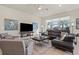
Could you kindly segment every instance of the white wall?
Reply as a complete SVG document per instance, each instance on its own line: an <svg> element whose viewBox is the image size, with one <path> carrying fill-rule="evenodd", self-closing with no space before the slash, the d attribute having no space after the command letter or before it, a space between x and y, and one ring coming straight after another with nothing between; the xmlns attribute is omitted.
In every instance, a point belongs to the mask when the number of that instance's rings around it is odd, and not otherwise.
<svg viewBox="0 0 79 59"><path fill-rule="evenodd" d="M75 9L77 10L68 11L70 12L65 12L53 15L43 18L44 19L45 19L44 23L41 24L47 24L45 23L46 21L47 20L51 20L56 18L67 17L65 16L70 16L70 22L74 23L73 32L75 33L79 33L79 29L76 29L76 18L79 18L79 9ZM71 30L72 33L72 27L70 28Z"/></svg>
<svg viewBox="0 0 79 59"><path fill-rule="evenodd" d="M40 19L34 16L28 14L24 12L17 10L6 7L0 5L0 34L2 32L6 32L4 29L4 19L6 18L11 19L18 20L19 24L20 22L27 23L32 23L32 21L34 21L38 22L39 26L40 29ZM17 33L16 36L19 32L19 28L18 30L12 31L8 31L8 33L11 33L15 35L15 33Z"/></svg>

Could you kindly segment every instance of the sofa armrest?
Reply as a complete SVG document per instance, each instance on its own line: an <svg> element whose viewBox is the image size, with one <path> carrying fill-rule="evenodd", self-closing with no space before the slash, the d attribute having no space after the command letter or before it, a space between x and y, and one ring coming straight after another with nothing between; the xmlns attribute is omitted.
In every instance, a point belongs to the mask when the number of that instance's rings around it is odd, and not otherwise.
<svg viewBox="0 0 79 59"><path fill-rule="evenodd" d="M2 49L0 47L0 55L4 54L2 53Z"/></svg>

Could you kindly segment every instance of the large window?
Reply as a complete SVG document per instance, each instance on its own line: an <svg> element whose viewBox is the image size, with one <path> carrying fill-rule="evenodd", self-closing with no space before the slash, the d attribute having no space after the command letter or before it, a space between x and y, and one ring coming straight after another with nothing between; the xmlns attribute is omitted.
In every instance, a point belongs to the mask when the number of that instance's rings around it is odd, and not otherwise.
<svg viewBox="0 0 79 59"><path fill-rule="evenodd" d="M54 28L59 28L57 29L64 28L62 29L69 27L70 27L70 20L69 22L70 18L68 15L68 17L56 18L58 19L47 20L47 27L48 25L51 29Z"/></svg>

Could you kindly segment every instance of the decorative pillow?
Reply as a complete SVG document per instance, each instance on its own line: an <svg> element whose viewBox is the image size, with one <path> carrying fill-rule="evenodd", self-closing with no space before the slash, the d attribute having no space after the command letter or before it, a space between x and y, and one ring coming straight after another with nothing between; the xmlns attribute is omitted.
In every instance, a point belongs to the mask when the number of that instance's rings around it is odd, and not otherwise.
<svg viewBox="0 0 79 59"><path fill-rule="evenodd" d="M0 35L1 39L5 39L5 37L9 34L7 33L1 33Z"/></svg>
<svg viewBox="0 0 79 59"><path fill-rule="evenodd" d="M61 40L65 40L63 39L65 38L67 34L66 33L62 36Z"/></svg>

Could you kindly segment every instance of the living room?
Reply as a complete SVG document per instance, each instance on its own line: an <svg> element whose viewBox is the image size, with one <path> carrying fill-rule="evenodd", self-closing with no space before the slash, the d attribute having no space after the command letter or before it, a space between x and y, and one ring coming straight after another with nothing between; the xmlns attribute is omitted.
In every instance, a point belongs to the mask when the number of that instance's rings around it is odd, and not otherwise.
<svg viewBox="0 0 79 59"><path fill-rule="evenodd" d="M78 28L79 30L78 24L79 26L79 15L78 17L79 13L79 4L1 4L0 7L0 49L1 53L0 54L5 55L21 55L19 54L24 55L77 55L79 54L78 47L79 49L78 41L79 43L78 39L77 41L79 33L77 32L79 32ZM65 37L68 41L70 38L72 42L68 42L66 43L70 45L68 45L64 44L67 42L61 43ZM63 49L58 49L61 47L65 49L67 50L65 51L61 50ZM73 37L68 36L64 36L66 35L70 35ZM53 31L53 30L57 30L58 31ZM55 37L53 34L56 34ZM59 41L54 41L54 40L58 40ZM65 29L66 31L62 30ZM61 36L61 37L58 36L62 35ZM51 34L52 33L52 36ZM65 47L67 48L64 48Z"/></svg>

